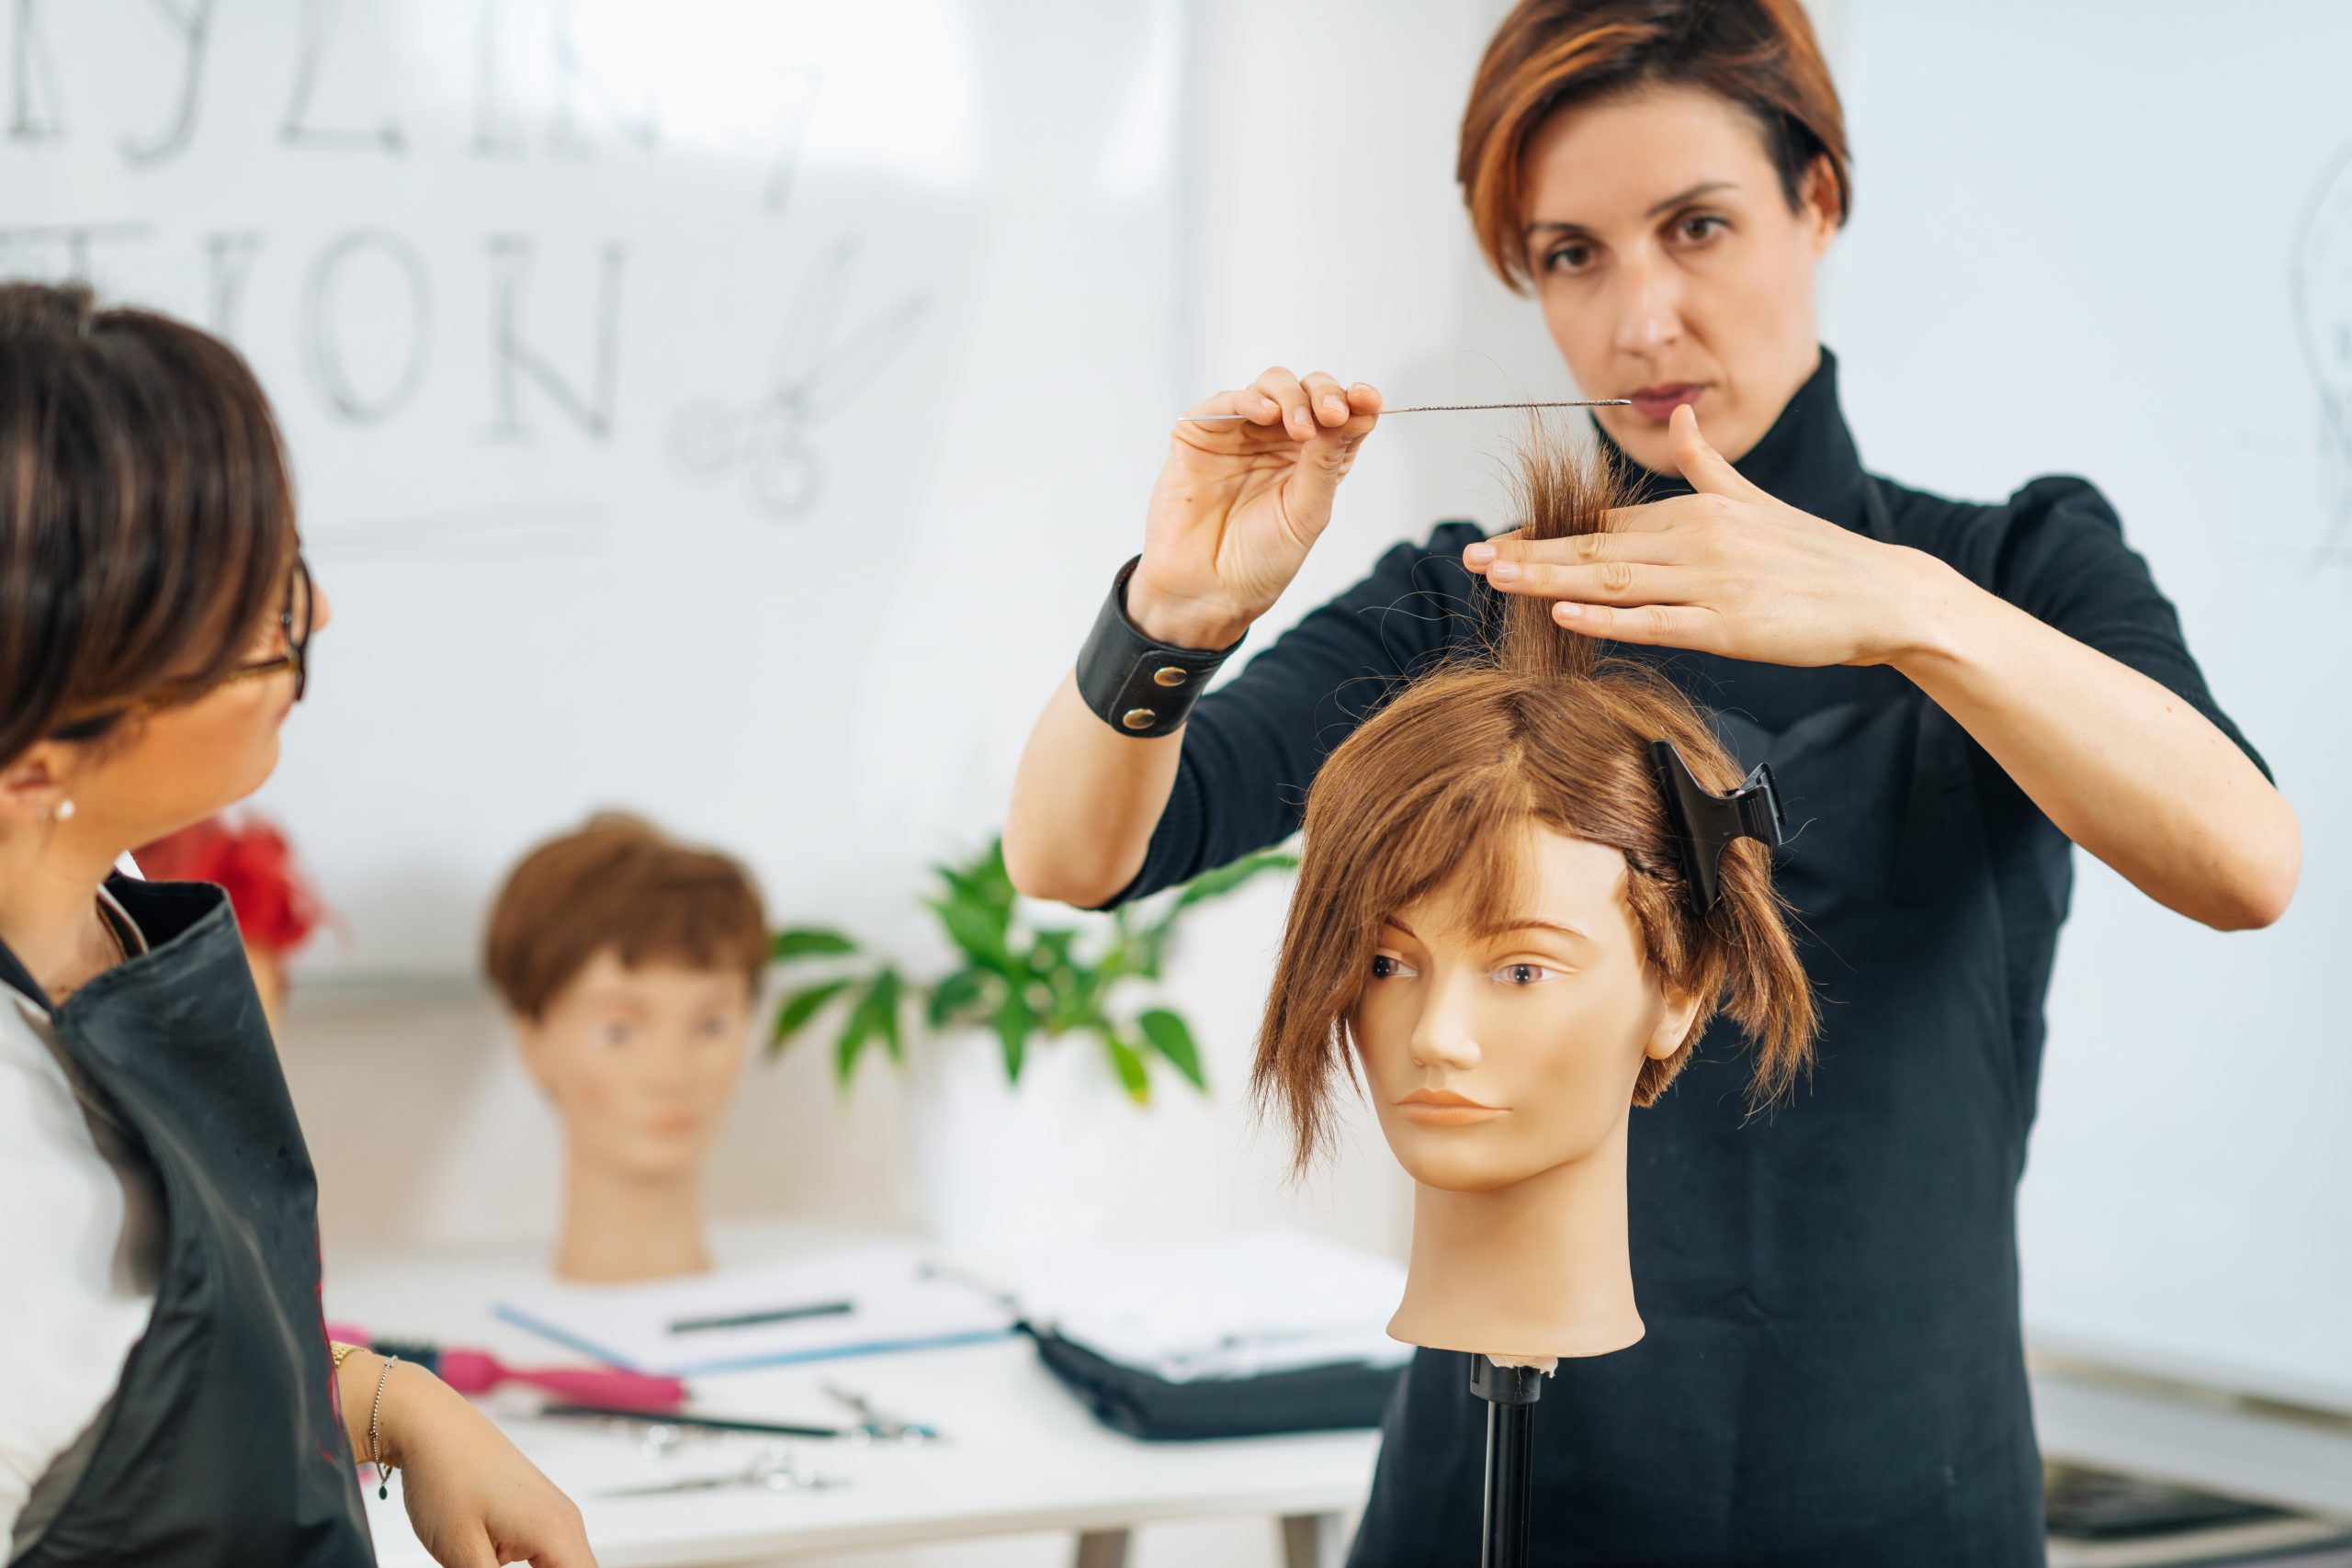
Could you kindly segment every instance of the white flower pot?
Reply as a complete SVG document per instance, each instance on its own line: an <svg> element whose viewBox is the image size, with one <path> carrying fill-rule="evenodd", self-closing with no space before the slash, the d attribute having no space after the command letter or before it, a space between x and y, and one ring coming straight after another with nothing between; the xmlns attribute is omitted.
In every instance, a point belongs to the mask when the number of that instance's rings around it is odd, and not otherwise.
<svg viewBox="0 0 2352 1568"><path fill-rule="evenodd" d="M910 1042L907 1096L922 1217L933 1244L956 1256L997 1257L1080 1246L1107 1236L1125 1179L1121 1141L1137 1110L1124 1093L1099 1042L1088 1036L1031 1039L1019 1084L1008 1083L999 1038L984 1030Z"/></svg>

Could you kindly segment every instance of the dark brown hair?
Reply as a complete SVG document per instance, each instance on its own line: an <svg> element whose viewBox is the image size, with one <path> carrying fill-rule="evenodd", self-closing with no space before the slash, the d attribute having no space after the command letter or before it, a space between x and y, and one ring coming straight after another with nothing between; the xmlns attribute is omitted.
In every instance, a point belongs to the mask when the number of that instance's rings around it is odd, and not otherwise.
<svg viewBox="0 0 2352 1568"><path fill-rule="evenodd" d="M1738 1022L1753 1041L1752 1101L1761 1107L1786 1091L1804 1065L1816 1027L1813 996L1770 880L1770 850L1752 839L1732 842L1722 858L1719 901L1704 919L1696 914L1649 750L1653 739L1672 739L1701 784L1720 793L1736 787L1742 774L1687 695L1645 666L1600 659L1592 641L1557 628L1544 599L1504 600L1494 647L1416 681L1340 746L1319 770L1307 797L1302 864L1259 1038L1253 1089L1290 1126L1302 1168L1324 1145L1333 1080L1354 1067L1348 1031L1385 919L1445 886L1461 886L1478 921L1499 924L1521 913L1525 829L1539 825L1621 852L1629 868L1625 893L1653 969L1668 988L1699 998L1699 1010L1680 1052L1642 1066L1633 1103L1646 1105L1667 1088L1719 1008ZM1520 480L1528 537L1549 538L1599 533L1622 495L1599 458L1540 433L1526 451Z"/></svg>
<svg viewBox="0 0 2352 1568"><path fill-rule="evenodd" d="M746 868L727 855L678 843L641 818L605 812L577 830L537 846L513 871L492 907L485 947L485 966L492 983L512 1013L535 1021L599 953L610 949L627 969L663 960L695 968L739 973L755 992L769 961L771 939L759 892Z"/></svg>
<svg viewBox="0 0 2352 1568"><path fill-rule="evenodd" d="M1705 89L1744 109L1757 123L1792 210L1800 207L1807 174L1818 158L1828 161L1841 226L1852 208L1850 157L1836 88L1800 0L1522 0L1501 23L1480 63L1463 118L1456 172L1481 249L1506 284L1522 288L1530 278L1524 237L1523 157L1535 130L1562 108L1648 87L1684 85Z"/></svg>
<svg viewBox="0 0 2352 1568"><path fill-rule="evenodd" d="M99 308L85 285L0 284L0 763L46 737L88 740L104 733L143 695L184 680L197 689L232 671L266 615L278 608L297 539L292 486L278 429L260 384L233 348L198 329L147 310Z"/></svg>

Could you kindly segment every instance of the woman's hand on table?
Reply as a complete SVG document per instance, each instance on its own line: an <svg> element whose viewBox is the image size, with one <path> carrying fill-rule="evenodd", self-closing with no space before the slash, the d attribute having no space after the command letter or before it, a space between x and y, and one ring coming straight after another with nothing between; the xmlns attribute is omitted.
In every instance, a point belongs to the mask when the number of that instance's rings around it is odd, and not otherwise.
<svg viewBox="0 0 2352 1568"><path fill-rule="evenodd" d="M1363 382L1346 387L1321 371L1302 378L1278 367L1265 371L1248 388L1216 394L1186 412L1193 414L1238 413L1244 417L1208 423L1178 423L1150 502L1142 559L1128 587L1127 613L1146 635L1180 647L1223 648L1238 638L1280 596L1330 520L1334 494L1382 408L1379 392Z"/></svg>
<svg viewBox="0 0 2352 1568"><path fill-rule="evenodd" d="M1933 618L1934 598L1959 580L1924 552L1882 543L1779 502L1747 480L1704 440L1690 407L1674 411L1670 431L1674 458L1695 493L1617 510L1607 533L1532 542L1512 532L1466 548L1464 564L1499 592L1553 600L1555 624L1597 637L1704 651L1741 660L1800 667L1891 663Z"/></svg>
<svg viewBox="0 0 2352 1568"><path fill-rule="evenodd" d="M521 1561L544 1568L594 1568L594 1561L577 1506L524 1456L500 1429L469 1402L421 1367L398 1364L382 1382L381 1446L385 1461L401 1472L403 1503L419 1541L443 1568L488 1568ZM368 1423L383 1362L368 1352L347 1358L341 1382L345 1417L357 1455L368 1455Z"/></svg>

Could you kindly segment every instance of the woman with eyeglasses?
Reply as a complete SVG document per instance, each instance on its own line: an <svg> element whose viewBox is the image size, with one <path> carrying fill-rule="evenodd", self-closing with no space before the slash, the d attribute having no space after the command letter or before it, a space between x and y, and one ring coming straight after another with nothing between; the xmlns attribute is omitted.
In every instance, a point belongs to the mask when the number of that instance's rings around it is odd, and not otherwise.
<svg viewBox="0 0 2352 1568"><path fill-rule="evenodd" d="M0 284L0 1558L17 1568L96 1563L356 1565L373 1562L355 1458L402 1472L404 1502L419 1537L444 1564L592 1564L577 1510L482 1416L423 1369L328 1344L322 1328L313 1174L225 895L205 885L147 885L123 871L125 852L238 802L273 772L282 725L305 691L310 640L330 619L298 548L291 486L275 420L256 379L232 348L196 329L144 310L96 309L86 288Z"/></svg>

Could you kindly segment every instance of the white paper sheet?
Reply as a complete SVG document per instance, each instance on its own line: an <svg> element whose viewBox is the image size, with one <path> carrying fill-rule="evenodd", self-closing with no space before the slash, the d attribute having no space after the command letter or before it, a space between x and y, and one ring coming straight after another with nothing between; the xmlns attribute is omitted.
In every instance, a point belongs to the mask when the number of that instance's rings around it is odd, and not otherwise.
<svg viewBox="0 0 2352 1568"><path fill-rule="evenodd" d="M968 1283L929 1272L916 1248L880 1247L826 1255L781 1265L636 1284L552 1286L493 1304L499 1317L614 1365L653 1375L694 1376L775 1364L978 1341L1010 1334L1014 1316L1008 1307ZM851 1310L735 1325L677 1329L676 1324L845 1303Z"/></svg>
<svg viewBox="0 0 2352 1568"><path fill-rule="evenodd" d="M1026 1317L1106 1358L1174 1382L1244 1377L1311 1366L1356 1363L1399 1365L1411 1352L1385 1333L1403 1292L1404 1269L1394 1262L1305 1234L1266 1230L1097 1248L1026 1265L1011 1282Z"/></svg>

